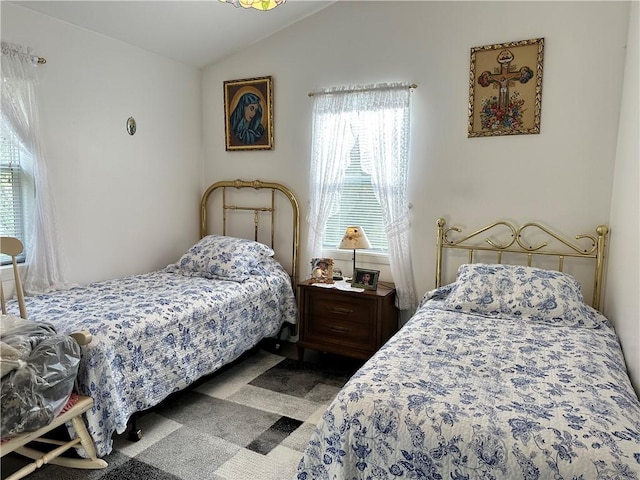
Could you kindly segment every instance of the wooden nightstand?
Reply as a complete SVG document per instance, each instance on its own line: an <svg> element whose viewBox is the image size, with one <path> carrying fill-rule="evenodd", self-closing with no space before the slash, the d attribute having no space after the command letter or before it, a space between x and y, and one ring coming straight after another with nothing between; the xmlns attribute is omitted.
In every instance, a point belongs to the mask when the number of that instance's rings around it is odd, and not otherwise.
<svg viewBox="0 0 640 480"><path fill-rule="evenodd" d="M315 286L308 280L298 283L298 298L300 318L299 339L297 343L299 361L303 361L305 347L326 352L362 359L369 359L397 330L398 315L395 305L395 288L379 285L377 291L354 292Z"/></svg>

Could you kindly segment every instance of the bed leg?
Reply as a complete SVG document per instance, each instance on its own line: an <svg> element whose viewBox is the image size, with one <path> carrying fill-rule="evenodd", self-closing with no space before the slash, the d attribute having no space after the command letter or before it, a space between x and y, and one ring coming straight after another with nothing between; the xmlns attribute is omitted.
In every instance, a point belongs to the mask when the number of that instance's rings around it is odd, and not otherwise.
<svg viewBox="0 0 640 480"><path fill-rule="evenodd" d="M281 337L284 330L288 325L289 328L289 332L291 336L293 336L295 332L295 324L290 324L292 323L284 322L280 328L275 345L275 349L276 351L280 349L282 340Z"/></svg>
<svg viewBox="0 0 640 480"><path fill-rule="evenodd" d="M142 430L137 427L138 413L134 413L130 418L128 424L128 431L127 436L130 441L135 442L139 441L142 437Z"/></svg>

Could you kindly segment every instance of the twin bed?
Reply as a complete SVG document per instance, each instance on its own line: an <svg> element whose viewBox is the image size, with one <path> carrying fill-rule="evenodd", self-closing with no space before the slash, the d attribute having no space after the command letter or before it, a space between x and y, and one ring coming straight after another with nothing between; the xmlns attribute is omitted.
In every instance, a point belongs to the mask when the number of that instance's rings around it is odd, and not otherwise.
<svg viewBox="0 0 640 480"><path fill-rule="evenodd" d="M595 235L578 235L576 244L535 223L517 228L508 222L498 222L465 236L439 218L436 289L425 294L414 317L353 376L323 414L299 464L297 480L422 479L464 480L479 479L636 479L640 477L640 404L628 377L618 338L610 322L598 312L602 282L606 227L599 226ZM573 276L561 272L573 256L595 262L591 307L584 303L582 289ZM442 286L443 252L448 249L452 257L466 249L468 255L457 270L455 282ZM533 258L541 259L546 268L531 267ZM507 260L518 263L522 266L503 265ZM502 233L506 230L508 240L498 240ZM558 261L547 269L551 257ZM537 239L529 243L525 236Z"/></svg>
<svg viewBox="0 0 640 480"><path fill-rule="evenodd" d="M113 432L125 432L132 415L156 405L173 392L180 390L236 359L266 338L279 335L283 326L296 324L297 309L292 284L296 278L299 219L298 203L292 193L283 185L258 181L248 182L239 180L215 183L202 196L201 213L201 239L175 263L157 271L26 298L26 307L30 320L50 322L59 333L90 331L93 341L83 348L78 377L78 392L94 398L94 406L86 415L89 432L96 445L98 457L111 453ZM227 235L227 214L232 211L249 215L253 221L253 240ZM229 205L227 191L259 190L268 194L259 198L259 206ZM222 235L208 235L208 206L213 197L222 205ZM274 242L285 237L289 259L275 261ZM263 243L257 241L265 222L272 236ZM278 215L280 208L290 210L286 215ZM281 224L278 235L274 234L274 226ZM280 222L281 216L292 222ZM289 272L281 265L289 263Z"/></svg>

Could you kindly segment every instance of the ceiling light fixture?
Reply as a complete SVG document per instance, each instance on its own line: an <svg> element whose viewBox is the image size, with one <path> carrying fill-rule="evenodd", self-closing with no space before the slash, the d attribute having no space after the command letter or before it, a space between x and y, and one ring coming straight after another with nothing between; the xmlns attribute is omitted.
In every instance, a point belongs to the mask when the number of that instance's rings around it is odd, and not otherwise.
<svg viewBox="0 0 640 480"><path fill-rule="evenodd" d="M273 9L278 6L285 3L287 0L219 0L222 2L231 4L236 7L252 8L265 11Z"/></svg>

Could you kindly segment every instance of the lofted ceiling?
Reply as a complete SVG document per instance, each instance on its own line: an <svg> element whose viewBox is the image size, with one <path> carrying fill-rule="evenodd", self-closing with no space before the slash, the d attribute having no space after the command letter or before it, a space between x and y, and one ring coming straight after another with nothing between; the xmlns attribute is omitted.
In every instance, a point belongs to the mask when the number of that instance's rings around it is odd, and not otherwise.
<svg viewBox="0 0 640 480"><path fill-rule="evenodd" d="M14 0L13 3L63 21L122 41L141 48L195 67L202 67L214 63L228 55L257 43L280 30L330 5L335 1L289 0L271 11L261 11L251 8L238 7L215 0L150 0L110 1L77 0L65 1L50 0L44 1Z"/></svg>

